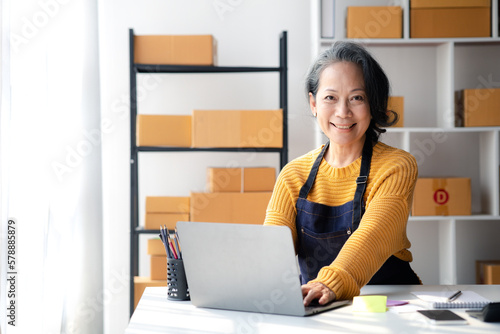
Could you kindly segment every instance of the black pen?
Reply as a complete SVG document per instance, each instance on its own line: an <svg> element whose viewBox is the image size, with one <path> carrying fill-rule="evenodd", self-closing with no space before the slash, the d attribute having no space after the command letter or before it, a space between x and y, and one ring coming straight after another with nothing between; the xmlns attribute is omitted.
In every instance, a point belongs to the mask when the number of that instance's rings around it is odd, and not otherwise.
<svg viewBox="0 0 500 334"><path fill-rule="evenodd" d="M159 236L161 240L163 245L164 245L167 256L168 257L170 257L169 251L164 240L162 232L161 234L160 232Z"/></svg>
<svg viewBox="0 0 500 334"><path fill-rule="evenodd" d="M182 256L180 248L180 244L178 235L177 231L177 227L175 226L174 234L175 236L175 242L177 249L179 259L182 259Z"/></svg>
<svg viewBox="0 0 500 334"><path fill-rule="evenodd" d="M460 290L458 291L448 298L448 302L451 302L457 299L462 293Z"/></svg>

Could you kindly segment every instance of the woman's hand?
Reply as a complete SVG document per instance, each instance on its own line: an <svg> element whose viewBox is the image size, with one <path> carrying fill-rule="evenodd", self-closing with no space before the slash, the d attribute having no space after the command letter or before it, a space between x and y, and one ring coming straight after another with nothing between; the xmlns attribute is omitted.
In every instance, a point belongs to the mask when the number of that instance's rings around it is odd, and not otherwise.
<svg viewBox="0 0 500 334"><path fill-rule="evenodd" d="M318 282L312 282L301 286L302 293L303 297L304 306L308 306L313 300L318 300L319 305L324 305L337 299L335 293L323 284Z"/></svg>

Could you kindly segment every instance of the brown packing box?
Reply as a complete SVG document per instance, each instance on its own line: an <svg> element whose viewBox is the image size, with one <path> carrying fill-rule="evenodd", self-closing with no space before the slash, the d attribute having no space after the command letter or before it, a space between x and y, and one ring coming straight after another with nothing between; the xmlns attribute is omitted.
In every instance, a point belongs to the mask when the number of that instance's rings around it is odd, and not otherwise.
<svg viewBox="0 0 500 334"><path fill-rule="evenodd" d="M272 192L227 193L219 192L221 193L191 193L191 221L206 222L236 223L247 224L263 224L268 203L271 197Z"/></svg>
<svg viewBox="0 0 500 334"><path fill-rule="evenodd" d="M167 280L153 280L149 277L134 276L134 309L136 308L139 301L146 287L156 287L167 286Z"/></svg>
<svg viewBox="0 0 500 334"><path fill-rule="evenodd" d="M416 184L413 198L412 213L413 216L454 215L471 215L471 182L470 178L418 178Z"/></svg>
<svg viewBox="0 0 500 334"><path fill-rule="evenodd" d="M217 192L241 192L242 184L242 168L207 168L207 181L208 191L212 193Z"/></svg>
<svg viewBox="0 0 500 334"><path fill-rule="evenodd" d="M167 259L166 255L161 256L157 255L153 255L151 256L150 257L150 276L151 280L167 280Z"/></svg>
<svg viewBox="0 0 500 334"><path fill-rule="evenodd" d="M397 6L382 6L372 7L347 7L347 38L402 38L403 22L402 8Z"/></svg>
<svg viewBox="0 0 500 334"><path fill-rule="evenodd" d="M398 115L398 121L391 127L403 127L404 125L404 97L400 96L390 96L388 102L388 110L390 110L395 111Z"/></svg>
<svg viewBox="0 0 500 334"><path fill-rule="evenodd" d="M137 146L162 146L185 147L191 147L191 116L167 115L149 115L139 114L137 117Z"/></svg>
<svg viewBox="0 0 500 334"><path fill-rule="evenodd" d="M272 191L274 186L276 176L275 173L275 169L270 167L253 167L231 168L212 168L207 168L207 183L209 192L257 192Z"/></svg>
<svg viewBox="0 0 500 334"><path fill-rule="evenodd" d="M148 255L159 256L166 256L166 252L164 246L162 242L159 238L151 238L153 239L148 239L147 244L147 253Z"/></svg>
<svg viewBox="0 0 500 334"><path fill-rule="evenodd" d="M500 284L500 260L477 260L476 263L476 284Z"/></svg>
<svg viewBox="0 0 500 334"><path fill-rule="evenodd" d="M410 38L449 38L472 37L491 37L491 23L490 0L412 0L410 3Z"/></svg>
<svg viewBox="0 0 500 334"><path fill-rule="evenodd" d="M271 191L273 190L276 178L276 172L274 168L260 168L257 167L253 168L243 168L243 187L242 191L247 192L260 192Z"/></svg>
<svg viewBox="0 0 500 334"><path fill-rule="evenodd" d="M146 196L146 212L151 213L189 213L189 203L190 197L162 196Z"/></svg>
<svg viewBox="0 0 500 334"><path fill-rule="evenodd" d="M196 148L205 147L260 147L279 148L283 146L283 114L281 109L276 110L194 110L192 114L192 146Z"/></svg>
<svg viewBox="0 0 500 334"><path fill-rule="evenodd" d="M181 65L214 65L215 47L215 41L212 35L139 35L134 37L134 62L140 64L158 64Z"/></svg>
<svg viewBox="0 0 500 334"><path fill-rule="evenodd" d="M174 229L178 221L189 221L190 219L189 213L150 213L146 212L145 219L145 229L158 229L159 231L160 226L166 225L167 229Z"/></svg>
<svg viewBox="0 0 500 334"><path fill-rule="evenodd" d="M467 89L455 92L455 126L475 127L476 126L500 126L500 88L485 88L481 89Z"/></svg>

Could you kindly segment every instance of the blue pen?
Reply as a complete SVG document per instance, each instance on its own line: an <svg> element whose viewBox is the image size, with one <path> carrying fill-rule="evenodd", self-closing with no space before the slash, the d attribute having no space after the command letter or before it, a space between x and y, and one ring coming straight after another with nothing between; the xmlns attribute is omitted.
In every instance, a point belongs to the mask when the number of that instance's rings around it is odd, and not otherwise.
<svg viewBox="0 0 500 334"><path fill-rule="evenodd" d="M164 246L165 247L165 246L163 239L163 236L160 232L159 237L161 240ZM167 249L165 248L165 250L167 252L167 256L168 254Z"/></svg>
<svg viewBox="0 0 500 334"><path fill-rule="evenodd" d="M172 258L167 241L165 237L163 228L160 225L160 233L159 235L161 240L163 244L168 258Z"/></svg>

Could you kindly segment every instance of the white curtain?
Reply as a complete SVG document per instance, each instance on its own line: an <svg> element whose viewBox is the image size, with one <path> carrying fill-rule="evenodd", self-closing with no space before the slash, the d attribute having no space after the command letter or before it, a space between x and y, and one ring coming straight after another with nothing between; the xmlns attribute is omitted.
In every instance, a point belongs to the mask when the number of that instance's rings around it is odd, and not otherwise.
<svg viewBox="0 0 500 334"><path fill-rule="evenodd" d="M102 249L101 148L97 16L97 0L9 0L10 56L10 106L1 110L2 120L6 119L9 130L2 133L2 140L8 142L8 150L2 153L2 177L8 175L8 187L2 187L2 206L6 206L8 216L17 219L17 304L18 320L15 329L6 325L7 333L94 333L103 332L103 318ZM2 213L2 225L6 221Z"/></svg>
<svg viewBox="0 0 500 334"><path fill-rule="evenodd" d="M1 40L0 45L0 199L1 205L0 210L1 228L0 257L1 255L0 266L0 309L7 310L7 297L8 293L6 289L7 282L8 252L8 233L7 228L8 216L7 211L8 203L7 199L8 187L8 177L6 159L8 155L7 152L8 147L7 136L8 127L7 120L9 119L10 101L9 84L10 80L9 65L10 61L8 43L9 30L8 11L8 1L2 0L0 3L0 36ZM0 312L0 332L5 333L7 312Z"/></svg>

